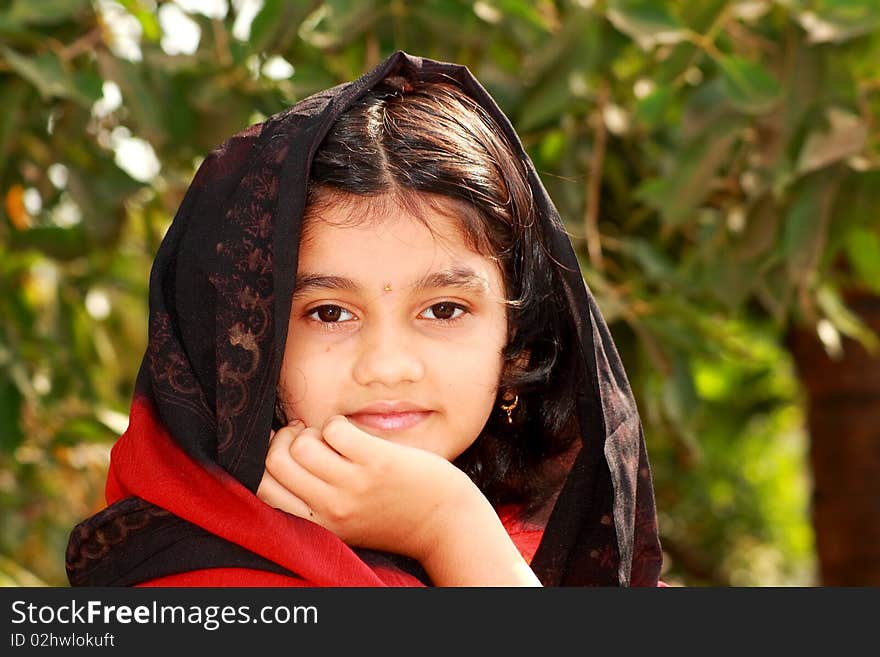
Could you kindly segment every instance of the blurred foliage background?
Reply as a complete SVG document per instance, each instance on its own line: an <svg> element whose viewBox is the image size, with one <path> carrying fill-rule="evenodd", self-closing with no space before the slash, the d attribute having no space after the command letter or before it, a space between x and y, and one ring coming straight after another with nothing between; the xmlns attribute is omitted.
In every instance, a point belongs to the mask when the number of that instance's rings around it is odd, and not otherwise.
<svg viewBox="0 0 880 657"><path fill-rule="evenodd" d="M880 443L878 331L880 327L880 128L880 4L869 0L537 0L345 0L286 2L278 0L0 0L0 584L67 585L62 558L71 526L103 506L103 487L111 443L125 429L134 378L146 345L147 284L152 257L202 156L228 136L323 88L355 78L395 50L467 65L511 117L571 231L586 277L611 325L642 411L655 480L667 582L684 585L794 586L880 583Z"/></svg>

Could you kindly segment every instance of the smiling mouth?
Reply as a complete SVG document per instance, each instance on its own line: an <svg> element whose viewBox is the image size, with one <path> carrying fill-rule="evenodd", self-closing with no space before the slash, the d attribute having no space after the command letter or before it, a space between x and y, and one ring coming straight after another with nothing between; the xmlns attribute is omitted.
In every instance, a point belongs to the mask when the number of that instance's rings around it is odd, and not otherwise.
<svg viewBox="0 0 880 657"><path fill-rule="evenodd" d="M410 428L424 421L431 415L432 411L405 411L407 412L387 413L358 413L347 416L349 420L357 424L373 429L378 429L387 431L392 430L402 430Z"/></svg>

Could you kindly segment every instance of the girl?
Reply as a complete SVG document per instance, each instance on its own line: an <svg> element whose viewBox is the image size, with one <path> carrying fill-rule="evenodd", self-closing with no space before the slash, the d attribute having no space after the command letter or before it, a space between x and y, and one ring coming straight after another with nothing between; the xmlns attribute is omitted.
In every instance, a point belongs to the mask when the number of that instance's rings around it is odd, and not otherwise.
<svg viewBox="0 0 880 657"><path fill-rule="evenodd" d="M139 375L128 430L113 448L105 510L74 528L66 564L71 584L364 586L379 585L657 585L661 560L649 468L638 413L609 332L582 278L562 224L508 120L466 68L397 53L357 81L322 92L228 140L203 163L157 255L151 277L150 344Z"/></svg>

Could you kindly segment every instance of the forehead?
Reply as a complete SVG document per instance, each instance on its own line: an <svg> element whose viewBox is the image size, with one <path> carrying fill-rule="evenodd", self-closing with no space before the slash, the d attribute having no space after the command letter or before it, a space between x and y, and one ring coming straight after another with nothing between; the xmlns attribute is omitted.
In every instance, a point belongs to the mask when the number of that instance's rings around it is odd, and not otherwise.
<svg viewBox="0 0 880 657"><path fill-rule="evenodd" d="M490 227L481 212L472 204L445 195L403 188L398 188L372 195L361 195L325 186L320 186L309 192L309 201L305 213L302 240L306 243L310 238L313 227L323 222L334 225L378 224L389 218L407 216L421 222L431 230L440 225L459 230L464 241L475 251L491 257L496 254L489 238Z"/></svg>
<svg viewBox="0 0 880 657"><path fill-rule="evenodd" d="M333 194L330 198L307 210L300 246L300 261L319 251L323 251L334 245L353 243L365 245L357 250L363 250L367 245L399 251L433 251L463 256L468 255L481 256L473 247L473 242L465 231L463 214L476 211L454 200L432 195L412 195L403 200L391 194L369 197Z"/></svg>
<svg viewBox="0 0 880 657"><path fill-rule="evenodd" d="M355 273L364 278L387 278L391 276L423 275L431 270L469 268L486 278L489 284L501 276L497 261L476 251L464 232L461 219L456 214L459 210L454 202L444 205L422 203L413 211L412 205L398 203L393 198L354 197L337 204L325 203L308 213L299 252L299 272Z"/></svg>

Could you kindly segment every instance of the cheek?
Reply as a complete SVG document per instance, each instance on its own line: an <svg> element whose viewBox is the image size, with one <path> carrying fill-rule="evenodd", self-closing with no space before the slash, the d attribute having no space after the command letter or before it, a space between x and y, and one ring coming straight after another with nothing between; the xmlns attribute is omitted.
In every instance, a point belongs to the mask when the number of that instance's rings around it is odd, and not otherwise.
<svg viewBox="0 0 880 657"><path fill-rule="evenodd" d="M334 350L330 347L322 346L314 349L298 349L290 347L286 350L280 376L283 399L290 407L290 411L307 422L316 422L325 415L325 407L335 399L330 393L341 389L339 374L345 370L342 364L333 362Z"/></svg>
<svg viewBox="0 0 880 657"><path fill-rule="evenodd" d="M500 343L478 348L458 351L444 359L438 366L442 368L440 378L445 384L450 408L455 409L454 421L459 424L464 432L475 439L482 429L491 414L497 394L502 367L501 347Z"/></svg>

